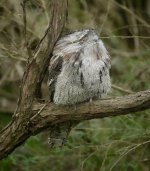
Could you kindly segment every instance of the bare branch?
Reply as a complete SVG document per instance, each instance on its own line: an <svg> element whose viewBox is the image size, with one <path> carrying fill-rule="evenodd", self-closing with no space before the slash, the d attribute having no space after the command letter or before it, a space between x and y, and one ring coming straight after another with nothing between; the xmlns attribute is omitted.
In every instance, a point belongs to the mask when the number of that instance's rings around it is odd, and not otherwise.
<svg viewBox="0 0 150 171"><path fill-rule="evenodd" d="M52 124L69 121L81 121L91 119L109 117L113 116L117 116L127 114L144 110L150 108L150 90L145 90L147 91L143 91L129 95L123 96L124 97L119 97L108 99L103 99L91 102L90 104L89 102L78 105L76 109L74 107L59 107L55 105L51 104L47 104L47 105L41 113L37 115L34 115L30 120L31 127L31 131L36 132L37 132L37 130L43 129L47 127ZM37 112L40 110L43 104L35 104L33 110ZM42 120L41 122L39 121Z"/></svg>
<svg viewBox="0 0 150 171"><path fill-rule="evenodd" d="M147 27L150 27L150 25L144 20L137 15L131 10L130 9L123 5L122 5L116 1L113 1L116 5L130 14L136 18L137 20L138 21Z"/></svg>
<svg viewBox="0 0 150 171"><path fill-rule="evenodd" d="M18 105L16 112L12 120L5 128L0 131L0 159L4 158L9 154L17 147L25 142L29 137L38 133L58 123L63 123L69 121L75 121L80 122L84 120L97 118L101 118L121 115L144 110L150 108L150 90L140 92L126 96L109 99L103 99L89 103L90 102L79 104L76 109L72 106L57 106L52 103L40 102L42 103L35 102L35 94L40 91L40 86L44 76L50 56L53 50L55 44L59 38L63 29L66 20L67 12L67 0L51 0L51 8L49 15L51 19L50 19L48 27L32 59L27 64L26 70L23 77Z"/></svg>
<svg viewBox="0 0 150 171"><path fill-rule="evenodd" d="M39 49L31 60L31 63L29 60L27 64L26 70L23 77L21 86L20 91L20 97L18 102L18 106L14 116L10 124L1 131L0 136L0 149L1 157L5 156L9 153L13 151L13 149L26 139L29 135L28 132L28 128L29 120L33 114L32 109L33 102L35 98L36 87L43 76L43 71L45 71L45 67L46 67L54 46L61 34L66 20L67 8L68 3L67 0L52 0L51 3L51 9L49 10L49 14L51 17L49 22L49 26L47 30L46 35L40 44Z"/></svg>
<svg viewBox="0 0 150 171"><path fill-rule="evenodd" d="M126 89L114 84L112 84L112 88L120 91L124 93L130 94L135 92L132 92L134 91L128 90Z"/></svg>
<svg viewBox="0 0 150 171"><path fill-rule="evenodd" d="M118 116L127 114L140 111L147 109L150 109L150 90L145 90L147 91L142 91L137 93L121 97L118 97L110 99L105 99L92 102L94 103L89 104L89 102L78 105L76 109L72 106L60 107L57 106L52 103L35 103L32 111L31 112L33 116L31 117L25 125L25 129L23 129L17 125L15 120L19 119L17 118L4 128L0 133L0 159L4 158L5 157L10 153L18 146L20 145L31 136L36 134L49 127L58 123L61 123L69 121L75 121L80 122L84 120L99 118L109 117L114 116Z"/></svg>
<svg viewBox="0 0 150 171"><path fill-rule="evenodd" d="M24 32L25 46L27 50L28 54L28 58L31 58L32 56L31 51L28 45L27 34L27 23L26 10L26 4L28 0L23 0L23 2L21 4L23 12L23 16L24 28Z"/></svg>

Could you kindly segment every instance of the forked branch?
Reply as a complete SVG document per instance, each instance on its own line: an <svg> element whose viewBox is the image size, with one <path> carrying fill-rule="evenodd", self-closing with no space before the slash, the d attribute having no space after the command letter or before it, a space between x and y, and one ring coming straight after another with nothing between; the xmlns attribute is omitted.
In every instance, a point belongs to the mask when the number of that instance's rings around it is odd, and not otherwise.
<svg viewBox="0 0 150 171"><path fill-rule="evenodd" d="M29 61L24 74L20 93L20 97L17 110L12 120L5 128L0 131L0 159L4 158L31 136L36 134L55 124L64 122L69 121L78 121L78 122L89 119L117 116L124 114L127 114L144 110L150 108L150 90L143 91L133 94L126 96L100 100L89 103L90 102L80 104L76 107L59 107L51 103L41 103L35 102L35 93L39 88L43 78L45 69L48 61L52 52L54 46L62 32L66 18L67 10L67 0L52 0L51 11L50 15L51 17L47 30L43 38L40 42L36 52L31 60L31 62Z"/></svg>
<svg viewBox="0 0 150 171"><path fill-rule="evenodd" d="M55 105L52 103L35 103L32 110L31 111L32 115L29 119L25 130L15 129L16 125L15 126L15 121L13 121L4 129L0 132L0 159L6 156L13 151L16 147L20 145L31 136L36 134L55 124L64 122L69 121L77 121L79 122L85 120L91 119L108 117L117 116L128 114L140 111L147 109L150 109L150 90L145 90L147 91L142 91L137 93L121 97L119 97L94 101L90 104L89 102L80 104L75 108L74 106L63 107L59 107Z"/></svg>
<svg viewBox="0 0 150 171"><path fill-rule="evenodd" d="M50 20L45 34L41 40L37 49L32 58L28 61L27 65L22 81L20 91L20 95L17 109L14 115L12 120L0 133L0 158L2 158L7 155L15 149L15 147L19 145L22 142L28 137L28 123L33 114L32 111L33 102L35 99L35 95L38 90L40 91L40 85L43 78L43 74L45 71L45 69L50 58L50 54L52 53L53 49L54 46L61 34L66 20L67 8L68 3L67 0L51 0L51 2L49 12ZM25 8L24 10L25 6L24 4L23 12L25 13ZM25 2L27 2L23 0L23 4ZM26 28L26 23L25 26Z"/></svg>

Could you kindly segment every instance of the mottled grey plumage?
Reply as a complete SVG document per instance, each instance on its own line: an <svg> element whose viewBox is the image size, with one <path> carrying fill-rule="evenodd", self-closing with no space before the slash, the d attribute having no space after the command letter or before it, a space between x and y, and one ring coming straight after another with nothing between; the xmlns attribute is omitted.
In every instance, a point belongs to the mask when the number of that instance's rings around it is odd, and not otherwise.
<svg viewBox="0 0 150 171"><path fill-rule="evenodd" d="M110 90L111 86L110 78L109 74L110 66L110 59L107 51L103 43L99 38L93 29L86 29L86 30L75 32L64 37L59 40L54 48L53 56L50 61L49 70L49 82L48 82L50 94L50 99L55 103L59 105L71 105L79 103L93 99L98 99L103 97ZM59 141L59 145L63 144L66 138L63 133L63 136L61 136L61 133L67 131L69 126L68 127L66 122L63 131L51 131L50 137L50 141L51 145L55 145ZM59 137L60 135L63 140L62 141ZM66 133L66 137L68 134Z"/></svg>

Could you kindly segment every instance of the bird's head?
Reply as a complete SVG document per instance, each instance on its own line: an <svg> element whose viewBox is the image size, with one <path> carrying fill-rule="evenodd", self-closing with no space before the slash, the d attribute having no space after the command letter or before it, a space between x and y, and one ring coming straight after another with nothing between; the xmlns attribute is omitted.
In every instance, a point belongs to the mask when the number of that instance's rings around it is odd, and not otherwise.
<svg viewBox="0 0 150 171"><path fill-rule="evenodd" d="M64 51L62 52L66 52L70 51L71 52L76 51L76 52L82 48L83 46L87 46L96 41L99 39L97 34L96 33L94 29L83 29L85 30L76 31L61 38L57 43L54 49L54 52L59 53L60 51L60 54L62 49Z"/></svg>

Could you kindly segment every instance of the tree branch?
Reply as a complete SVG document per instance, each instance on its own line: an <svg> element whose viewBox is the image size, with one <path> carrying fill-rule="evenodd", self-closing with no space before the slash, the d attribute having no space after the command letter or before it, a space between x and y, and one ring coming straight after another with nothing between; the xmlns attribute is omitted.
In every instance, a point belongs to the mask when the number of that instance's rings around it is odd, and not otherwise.
<svg viewBox="0 0 150 171"><path fill-rule="evenodd" d="M66 106L59 107L53 104L49 103L45 105L45 106L40 113L37 113L41 109L44 104L35 104L33 110L34 114L36 112L36 114L31 118L29 122L30 124L30 130L33 134L38 132L46 128L50 125L55 125L53 124L69 121L80 121L99 118L109 117L114 116L118 116L132 113L140 111L147 109L150 109L150 89L148 90L139 92L131 95L127 95L122 97L118 97L109 99L103 99L95 101L94 100L91 104L90 102L79 104L76 108L73 106L64 107Z"/></svg>
<svg viewBox="0 0 150 171"><path fill-rule="evenodd" d="M23 76L22 82L20 90L20 95L17 108L12 120L12 122L3 129L0 133L0 158L1 158L8 155L17 146L22 142L28 137L29 137L28 132L28 123L33 114L32 109L33 103L35 98L35 94L40 81L42 81L41 78L43 78L43 74L50 58L50 54L52 53L53 49L54 46L61 34L66 20L67 12L68 1L66 0L51 0L51 8L49 12L50 19L48 27L44 36L40 42L38 48L37 48L35 53L32 58L28 61L25 72Z"/></svg>
<svg viewBox="0 0 150 171"><path fill-rule="evenodd" d="M51 103L35 103L31 112L32 116L28 121L24 130L16 129L17 127L15 123L15 121L13 121L5 128L0 132L0 159L4 158L6 156L13 151L16 147L20 145L31 136L36 134L55 124L64 122L69 121L81 121L91 119L108 117L115 116L123 115L144 110L150 108L150 90L145 90L147 91L142 91L137 93L121 97L118 97L109 99L105 99L94 101L90 104L89 102L80 104L75 108L74 106L64 106L60 107Z"/></svg>
<svg viewBox="0 0 150 171"><path fill-rule="evenodd" d="M37 48L35 53L32 58L27 64L26 70L23 77L18 105L16 112L12 120L4 129L0 131L0 159L4 158L31 136L36 134L45 129L55 124L70 121L78 121L78 122L89 119L108 117L113 116L117 116L123 114L128 114L131 112L135 112L150 108L150 90L144 91L126 96L109 99L95 101L91 103L83 103L78 105L77 108L65 106L59 107L51 103L39 103L35 102L35 95L36 91L40 91L40 85L42 81L45 71L45 67L46 67L54 46L60 36L64 26L66 18L67 10L67 0L52 0L51 8L50 12L51 20L49 21L49 25L46 31Z"/></svg>

